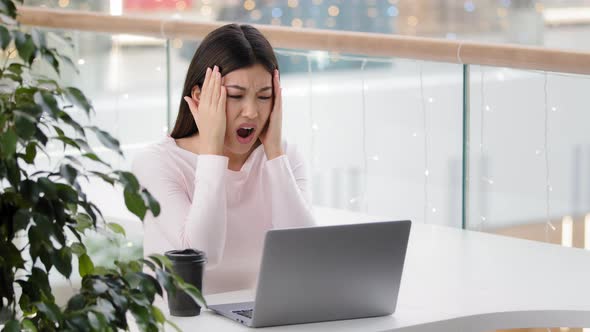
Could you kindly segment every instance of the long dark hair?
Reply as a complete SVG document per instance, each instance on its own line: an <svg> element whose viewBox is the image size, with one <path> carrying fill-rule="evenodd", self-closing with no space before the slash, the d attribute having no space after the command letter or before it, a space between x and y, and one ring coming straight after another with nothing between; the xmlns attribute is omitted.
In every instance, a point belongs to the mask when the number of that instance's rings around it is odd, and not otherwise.
<svg viewBox="0 0 590 332"><path fill-rule="evenodd" d="M184 96L191 96L191 92L194 86L201 88L205 77L206 69L215 65L219 67L222 76L235 70L260 64L266 68L271 75L278 66L277 60L271 45L259 30L249 25L228 24L216 29L207 35L197 49L190 63L185 81L178 114L175 124L170 136L177 139L190 136L198 132L197 126L187 103L183 100Z"/></svg>

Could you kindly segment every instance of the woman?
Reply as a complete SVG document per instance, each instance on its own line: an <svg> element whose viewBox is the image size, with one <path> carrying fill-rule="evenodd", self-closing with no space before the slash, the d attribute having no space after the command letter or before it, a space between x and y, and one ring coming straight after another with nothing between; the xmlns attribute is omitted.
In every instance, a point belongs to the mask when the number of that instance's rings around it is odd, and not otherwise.
<svg viewBox="0 0 590 332"><path fill-rule="evenodd" d="M313 226L308 178L302 157L292 146L281 140L282 120L281 92L277 61L271 45L259 31L252 26L231 24L212 31L200 44L190 64L184 86L183 97L173 132L161 142L151 146L136 157L133 164L133 170L142 185L150 191L161 204L161 214L157 217L147 214L144 224L144 254L159 253L174 249L195 248L206 252L208 260L203 283L204 294L254 287L259 266L265 232L272 228Z"/></svg>

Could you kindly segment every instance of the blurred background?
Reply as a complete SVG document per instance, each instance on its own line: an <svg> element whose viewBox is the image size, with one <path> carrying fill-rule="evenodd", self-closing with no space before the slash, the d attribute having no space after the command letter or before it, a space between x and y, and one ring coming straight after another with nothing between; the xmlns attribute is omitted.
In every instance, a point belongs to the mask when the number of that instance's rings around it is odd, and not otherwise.
<svg viewBox="0 0 590 332"><path fill-rule="evenodd" d="M312 177L314 209L320 222L338 219L355 222L367 219L403 219L521 237L573 247L590 248L590 142L588 102L590 76L472 65L466 70L463 65L406 59L373 57L312 50L277 49L284 88L284 137L299 146L307 158ZM352 31L539 46L580 51L590 51L590 0L481 0L477 1L395 0L281 0L121 0L99 1L67 0L25 0L25 5L72 10L84 10L117 15L141 15L170 20L222 21L347 31ZM66 70L60 81L78 87L91 98L97 115L92 122L120 139L127 158L121 159L102 150L102 156L116 167L128 169L137 151L163 138L173 126L187 69L199 41L171 38L162 33L162 38L42 29L48 33L48 41L68 52L80 71ZM123 224L127 230L127 239L107 247L99 234L88 242L95 247L95 259L106 264L115 257L141 257L142 225L125 207L121 190L94 181L85 187L108 219ZM469 137L463 137L464 90L469 92ZM463 150L468 151L468 174L463 178ZM63 44L64 35L72 39L73 47ZM52 153L59 155L62 151L57 145ZM468 199L461 199L464 188ZM466 222L462 224L464 205Z"/></svg>

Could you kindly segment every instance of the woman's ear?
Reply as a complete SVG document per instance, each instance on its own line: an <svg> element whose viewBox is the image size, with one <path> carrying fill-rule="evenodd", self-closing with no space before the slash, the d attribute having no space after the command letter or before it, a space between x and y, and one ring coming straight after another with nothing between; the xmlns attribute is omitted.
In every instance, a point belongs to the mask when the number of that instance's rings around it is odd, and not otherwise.
<svg viewBox="0 0 590 332"><path fill-rule="evenodd" d="M198 105L200 98L200 94L201 90L198 85L197 85L193 87L191 91L191 96L192 98L195 102Z"/></svg>

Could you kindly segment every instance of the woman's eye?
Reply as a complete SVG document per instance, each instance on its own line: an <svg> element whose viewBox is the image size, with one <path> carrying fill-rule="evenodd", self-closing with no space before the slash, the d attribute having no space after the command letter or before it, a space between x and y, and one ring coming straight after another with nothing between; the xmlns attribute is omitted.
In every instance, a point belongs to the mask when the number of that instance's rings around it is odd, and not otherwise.
<svg viewBox="0 0 590 332"><path fill-rule="evenodd" d="M272 98L269 96L260 96L259 99L264 100L268 100Z"/></svg>
<svg viewBox="0 0 590 332"><path fill-rule="evenodd" d="M228 95L229 98L238 99L242 98L242 96L240 95Z"/></svg>

